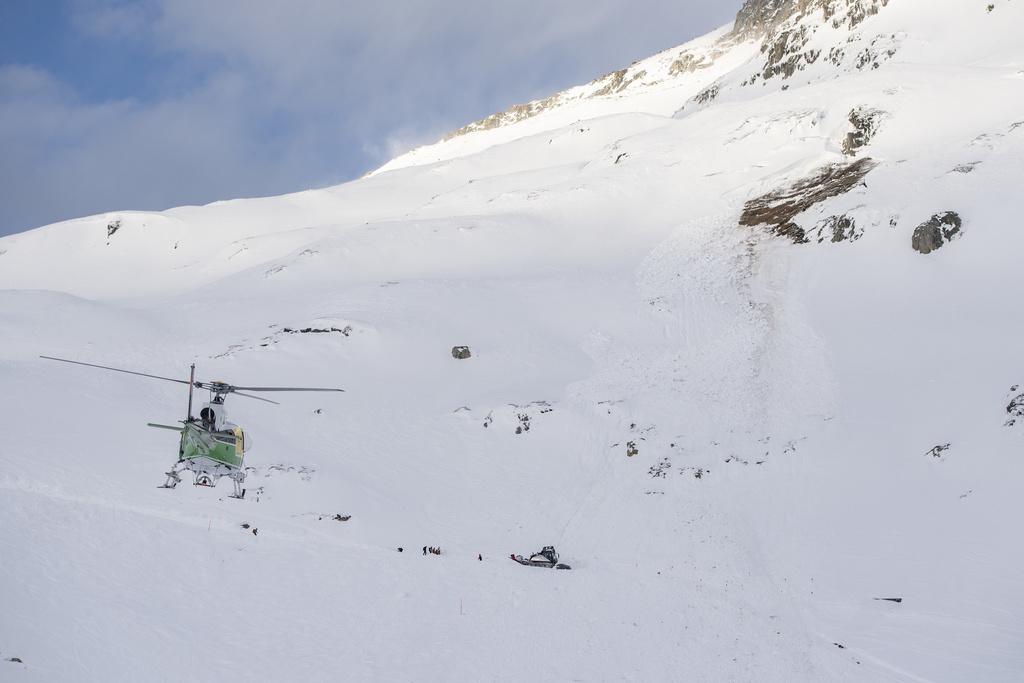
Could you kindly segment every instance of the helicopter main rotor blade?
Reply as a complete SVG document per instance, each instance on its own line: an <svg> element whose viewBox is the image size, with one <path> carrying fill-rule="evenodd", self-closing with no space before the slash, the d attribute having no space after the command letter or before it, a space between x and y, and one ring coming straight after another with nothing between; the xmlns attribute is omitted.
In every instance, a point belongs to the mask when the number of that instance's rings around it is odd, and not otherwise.
<svg viewBox="0 0 1024 683"><path fill-rule="evenodd" d="M235 391L234 394L240 396L271 403L277 405L281 405L277 402L272 400Z"/></svg>
<svg viewBox="0 0 1024 683"><path fill-rule="evenodd" d="M231 387L235 391L239 390L248 391L260 391L264 392L273 391L307 391L326 392L330 391L337 392L344 392L344 389L324 388L298 388L276 387Z"/></svg>
<svg viewBox="0 0 1024 683"><path fill-rule="evenodd" d="M330 388L300 388L278 387L248 387L231 385L226 383L217 381L211 382L204 382L196 381L195 386L199 388L221 393L236 393L239 391L257 391L261 392L272 391L313 391L322 392L326 391L341 392L345 390Z"/></svg>
<svg viewBox="0 0 1024 683"><path fill-rule="evenodd" d="M99 365L59 358L44 356L40 356L40 358L64 362L120 372L168 381L185 384L189 384L189 380L184 380L169 378L143 373L106 366Z"/></svg>

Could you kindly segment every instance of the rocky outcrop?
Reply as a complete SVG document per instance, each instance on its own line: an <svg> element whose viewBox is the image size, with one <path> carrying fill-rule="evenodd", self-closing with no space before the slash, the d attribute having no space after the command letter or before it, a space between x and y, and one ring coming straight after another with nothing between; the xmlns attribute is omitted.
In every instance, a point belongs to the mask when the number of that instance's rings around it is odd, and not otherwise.
<svg viewBox="0 0 1024 683"><path fill-rule="evenodd" d="M783 80L817 61L821 54L820 50L805 50L815 30L805 24L797 26L790 30L782 31L770 41L766 41L761 47L761 51L766 54L766 60L761 76L765 81L780 74Z"/></svg>
<svg viewBox="0 0 1024 683"><path fill-rule="evenodd" d="M767 34L792 17L818 13L836 29L845 24L852 29L887 5L890 0L747 0L737 14L732 34L743 39L757 38Z"/></svg>
<svg viewBox="0 0 1024 683"><path fill-rule="evenodd" d="M864 230L856 224L854 217L848 214L830 216L817 224L808 234L808 238L815 237L818 244L827 240L833 243L858 240L863 236Z"/></svg>
<svg viewBox="0 0 1024 683"><path fill-rule="evenodd" d="M837 29L844 27L851 31L867 18L878 13L890 0L748 0L737 15L732 35L733 40L762 40L761 51L766 57L759 73L752 74L742 85L749 85L778 76L784 80L816 63L822 55L822 50L808 46L820 27L827 26ZM858 54L854 66L859 70L867 67L878 68L881 62L893 56L898 49L899 37L894 35L877 37ZM846 57L845 42L831 47L826 60L839 67Z"/></svg>
<svg viewBox="0 0 1024 683"><path fill-rule="evenodd" d="M1018 393L1021 385L1013 385L1010 389L1009 395L1010 399L1005 412L1010 416L1004 426L1013 426L1019 421L1024 423L1024 392Z"/></svg>
<svg viewBox="0 0 1024 683"><path fill-rule="evenodd" d="M724 54L726 50L716 48L709 53L700 51L684 50L680 52L670 65L668 71L668 76L676 76L682 74L688 74L711 67L717 58Z"/></svg>
<svg viewBox="0 0 1024 683"><path fill-rule="evenodd" d="M746 202L739 223L747 226L766 225L772 233L790 238L797 243L809 242L804 230L793 221L796 216L822 201L845 193L861 182L865 175L878 164L866 157L850 164L831 164L820 168L808 176L794 183ZM849 226L837 224L842 234L853 230L852 221Z"/></svg>
<svg viewBox="0 0 1024 683"><path fill-rule="evenodd" d="M507 111L498 113L476 122L467 125L445 136L442 141L447 141L472 132L495 129L506 125L510 125L532 117L557 105L561 99L561 95L555 95L549 98L520 105L513 105Z"/></svg>
<svg viewBox="0 0 1024 683"><path fill-rule="evenodd" d="M848 133L843 144L843 153L849 156L856 156L856 150L867 145L878 130L882 120L885 116L885 112L864 107L860 107L850 111L848 119L855 129Z"/></svg>
<svg viewBox="0 0 1024 683"><path fill-rule="evenodd" d="M956 212L948 211L943 213L934 215L927 221L917 227L912 236L912 248L923 254L927 254L939 248L948 242L962 236L962 220Z"/></svg>
<svg viewBox="0 0 1024 683"><path fill-rule="evenodd" d="M467 359L471 357L471 352L468 346L454 346L451 351L453 358L458 359Z"/></svg>
<svg viewBox="0 0 1024 683"><path fill-rule="evenodd" d="M699 93L693 98L693 102L699 105L709 103L717 97L720 91L720 86L716 84L708 87Z"/></svg>
<svg viewBox="0 0 1024 683"><path fill-rule="evenodd" d="M612 72L592 81L586 88L592 89L588 94L582 95L578 93L571 95L569 91L558 93L547 98L509 107L509 109L463 127L445 136L442 141L447 141L476 131L489 130L513 124L536 116L546 111L557 108L580 97L593 98L605 97L620 93L647 76L647 70L630 67ZM711 65L695 60L691 70Z"/></svg>
<svg viewBox="0 0 1024 683"><path fill-rule="evenodd" d="M794 14L805 9L807 5L811 4L811 0L747 0L738 12L734 23L733 34L741 38L756 38L764 35Z"/></svg>

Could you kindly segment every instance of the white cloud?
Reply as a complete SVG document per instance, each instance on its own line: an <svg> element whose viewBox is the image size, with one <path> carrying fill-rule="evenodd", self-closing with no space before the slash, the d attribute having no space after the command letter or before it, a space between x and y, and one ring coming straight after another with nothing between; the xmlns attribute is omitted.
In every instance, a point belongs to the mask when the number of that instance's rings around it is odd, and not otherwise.
<svg viewBox="0 0 1024 683"><path fill-rule="evenodd" d="M38 67L5 66L0 71L0 172L11 184L0 199L0 234L63 218L128 207L156 209L223 198L288 192L354 178L408 149L437 140L447 132L501 110L585 82L727 22L734 10L707 7L696 0L570 0L554 4L538 0L493 4L467 0L426 3L419 0L384 0L366 4L321 0L80 0L72 6L73 26L107 54L144 55L154 70L146 75L147 92L103 102L85 102L76 88Z"/></svg>

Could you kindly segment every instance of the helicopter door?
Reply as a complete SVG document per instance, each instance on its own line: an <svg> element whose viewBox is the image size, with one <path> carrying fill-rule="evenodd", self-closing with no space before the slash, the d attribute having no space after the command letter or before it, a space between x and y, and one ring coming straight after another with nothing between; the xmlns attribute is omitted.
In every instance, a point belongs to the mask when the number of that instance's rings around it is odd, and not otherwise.
<svg viewBox="0 0 1024 683"><path fill-rule="evenodd" d="M247 434L246 435L240 427L235 426L232 430L236 438L236 455L243 458L244 451L248 449L250 444L250 440Z"/></svg>

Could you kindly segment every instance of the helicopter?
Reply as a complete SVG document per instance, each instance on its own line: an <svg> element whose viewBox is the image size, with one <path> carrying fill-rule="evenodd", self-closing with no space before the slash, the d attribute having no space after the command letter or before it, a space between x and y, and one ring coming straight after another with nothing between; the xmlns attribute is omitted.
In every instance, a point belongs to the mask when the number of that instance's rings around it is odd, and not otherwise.
<svg viewBox="0 0 1024 683"><path fill-rule="evenodd" d="M237 424L228 421L224 405L227 395L234 394L275 404L272 400L241 392L313 391L322 392L341 392L345 390L330 388L263 387L240 387L218 381L202 382L195 380L195 363L191 365L190 379L186 380L164 377L118 368L41 355L40 358L120 372L189 385L188 417L178 426L148 423L150 427L176 431L181 434L178 460L167 474L167 481L158 488L174 488L181 480L180 474L184 469L193 472L195 486L215 487L221 477L228 477L234 482L234 490L228 497L243 499L246 489L241 486L245 479L244 454L251 444L249 436ZM210 400L204 404L197 417L192 416L194 387L210 391Z"/></svg>

